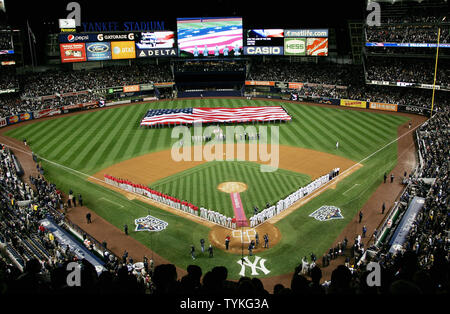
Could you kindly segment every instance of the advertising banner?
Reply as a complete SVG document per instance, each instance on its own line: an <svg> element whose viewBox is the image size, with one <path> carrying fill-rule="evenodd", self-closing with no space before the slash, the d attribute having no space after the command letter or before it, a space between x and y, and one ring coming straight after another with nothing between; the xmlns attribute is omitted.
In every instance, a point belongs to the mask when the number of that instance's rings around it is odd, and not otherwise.
<svg viewBox="0 0 450 314"><path fill-rule="evenodd" d="M163 48L143 49L139 49L138 47L136 54L138 58L147 57L173 57L177 56L177 49L175 48Z"/></svg>
<svg viewBox="0 0 450 314"><path fill-rule="evenodd" d="M284 36L287 37L328 37L328 29L286 29L288 30L284 30Z"/></svg>
<svg viewBox="0 0 450 314"><path fill-rule="evenodd" d="M76 92L69 92L61 94L59 95L62 97L67 97L81 95L90 93L87 91L78 91Z"/></svg>
<svg viewBox="0 0 450 314"><path fill-rule="evenodd" d="M135 34L133 33L100 33L96 35L97 41L134 41L135 39Z"/></svg>
<svg viewBox="0 0 450 314"><path fill-rule="evenodd" d="M17 115L12 115L14 116L7 117L7 124L9 125L17 123L20 121L20 117Z"/></svg>
<svg viewBox="0 0 450 314"><path fill-rule="evenodd" d="M245 46L244 49L244 55L283 55L284 51L283 46Z"/></svg>
<svg viewBox="0 0 450 314"><path fill-rule="evenodd" d="M319 100L320 103L325 104L334 105L339 106L340 104L340 99L337 99L324 97Z"/></svg>
<svg viewBox="0 0 450 314"><path fill-rule="evenodd" d="M347 107L362 108L366 108L366 101L352 100L345 99L341 99L341 101L340 105L343 106Z"/></svg>
<svg viewBox="0 0 450 314"><path fill-rule="evenodd" d="M288 88L293 89L302 89L304 85L304 83L290 82L288 84Z"/></svg>
<svg viewBox="0 0 450 314"><path fill-rule="evenodd" d="M153 90L154 88L153 84L140 84L140 90L143 91L149 90Z"/></svg>
<svg viewBox="0 0 450 314"><path fill-rule="evenodd" d="M371 109L389 111L397 111L397 105L395 104L388 104L384 103L370 102L369 104L369 108Z"/></svg>
<svg viewBox="0 0 450 314"><path fill-rule="evenodd" d="M140 86L138 85L132 85L128 86L124 86L123 88L123 92L139 92L140 90Z"/></svg>
<svg viewBox="0 0 450 314"><path fill-rule="evenodd" d="M87 60L90 61L108 60L112 59L111 48L111 46L109 42L94 42L90 43L86 43L86 50Z"/></svg>
<svg viewBox="0 0 450 314"><path fill-rule="evenodd" d="M430 108L426 108L413 106L403 105L398 105L398 107L397 111L400 112L410 113L423 115L425 116L429 116L431 111ZM435 111L434 109L433 111Z"/></svg>
<svg viewBox="0 0 450 314"><path fill-rule="evenodd" d="M154 83L154 86L157 87L161 88L164 87L171 87L176 83L172 82L162 82L160 83Z"/></svg>
<svg viewBox="0 0 450 314"><path fill-rule="evenodd" d="M5 127L7 124L7 119L5 118L0 118L0 127Z"/></svg>
<svg viewBox="0 0 450 314"><path fill-rule="evenodd" d="M275 82L273 81L245 81L245 85L258 86L274 86L275 84Z"/></svg>
<svg viewBox="0 0 450 314"><path fill-rule="evenodd" d="M85 49L85 44L83 43L71 43L69 44L60 44L60 48L61 62L65 63L70 62L80 62L87 61Z"/></svg>
<svg viewBox="0 0 450 314"><path fill-rule="evenodd" d="M74 33L72 34L59 34L58 39L60 43L78 43L93 42L97 41L97 34Z"/></svg>
<svg viewBox="0 0 450 314"><path fill-rule="evenodd" d="M111 42L112 59L132 59L136 58L135 42L133 41L119 41L117 42Z"/></svg>
<svg viewBox="0 0 450 314"><path fill-rule="evenodd" d="M327 56L328 54L328 38L307 38L307 55L310 56Z"/></svg>
<svg viewBox="0 0 450 314"><path fill-rule="evenodd" d="M285 38L284 41L284 55L299 55L304 56L306 53L306 39L304 38Z"/></svg>
<svg viewBox="0 0 450 314"><path fill-rule="evenodd" d="M25 121L33 119L33 114L31 113L21 113L19 116L19 121Z"/></svg>
<svg viewBox="0 0 450 314"><path fill-rule="evenodd" d="M33 114L36 119L57 115L61 114L61 110L59 109L46 109L39 111L35 111Z"/></svg>
<svg viewBox="0 0 450 314"><path fill-rule="evenodd" d="M437 43L393 43L373 42L366 42L365 46L368 47L405 47L426 48L435 48L437 47ZM438 48L450 48L450 43L440 43Z"/></svg>

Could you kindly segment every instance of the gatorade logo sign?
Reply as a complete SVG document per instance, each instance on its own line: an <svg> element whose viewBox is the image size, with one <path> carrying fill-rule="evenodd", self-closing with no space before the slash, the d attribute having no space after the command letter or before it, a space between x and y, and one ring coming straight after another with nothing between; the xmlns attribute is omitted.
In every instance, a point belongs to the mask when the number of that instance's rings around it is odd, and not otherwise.
<svg viewBox="0 0 450 314"><path fill-rule="evenodd" d="M106 34L101 33L97 35L97 40L100 41L104 41L123 40L134 40L135 38L134 33L122 34L124 33Z"/></svg>
<svg viewBox="0 0 450 314"><path fill-rule="evenodd" d="M285 38L284 45L284 49L285 55L305 55L306 53L306 42L305 38Z"/></svg>

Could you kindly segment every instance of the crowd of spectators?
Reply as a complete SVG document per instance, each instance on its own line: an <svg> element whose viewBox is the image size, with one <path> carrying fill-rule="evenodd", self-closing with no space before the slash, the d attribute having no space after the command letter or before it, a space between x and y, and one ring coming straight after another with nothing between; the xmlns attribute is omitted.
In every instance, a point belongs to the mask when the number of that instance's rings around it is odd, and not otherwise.
<svg viewBox="0 0 450 314"><path fill-rule="evenodd" d="M0 30L0 50L9 50L13 49L12 38L11 31Z"/></svg>
<svg viewBox="0 0 450 314"><path fill-rule="evenodd" d="M423 208L416 218L402 250L394 254L388 253L388 247L383 247L370 258L358 265L360 259L366 250L362 244L360 235L347 245L347 238L328 252L321 264L312 253L310 264L305 256L294 271L290 286L276 284L273 291L267 291L258 278L243 277L237 281L228 280L228 271L226 267L218 266L204 273L200 267L191 265L187 268L188 274L178 281L175 266L171 264L155 265L145 257L142 262L133 261L125 252L121 259L102 247L106 270L99 275L93 266L83 259L79 260L69 247L59 243L46 228L39 224L40 218L49 217L61 224L64 220L64 204L61 194L54 185L46 182L43 177L30 177L30 186L20 178L9 149L2 146L0 152L0 206L1 242L7 244L6 248L23 267L23 272L4 255L0 261L0 280L2 293L74 293L78 292L101 293L127 293L159 295L175 294L184 295L238 295L264 296L269 293L284 295L389 294L414 293L449 293L449 277L448 194L449 163L450 159L448 128L450 121L450 111L448 106L418 129L419 145L423 160L423 167L413 179L417 188L409 187L402 200L406 202L416 195L426 198ZM74 261L81 264L83 286L79 287L68 287L66 281L68 273L66 264ZM369 260L379 262L382 270L381 286L368 287L366 279L369 273L364 266ZM323 267L329 267L328 263L339 256L347 257L344 264L338 266L332 271L331 280L321 283ZM420 182L421 178L435 178L430 187ZM93 250L90 240L85 238L85 245Z"/></svg>
<svg viewBox="0 0 450 314"><path fill-rule="evenodd" d="M147 64L141 65L134 64L125 66L111 66L87 71L83 70L77 71L61 71L53 70L40 73L28 73L20 78L23 92L21 96L30 97L35 97L80 91L100 89L110 87L129 85L153 82L167 82L173 80L171 70L169 64L151 65Z"/></svg>
<svg viewBox="0 0 450 314"><path fill-rule="evenodd" d="M401 43L436 43L438 39L438 27L434 26L388 26L372 27L366 28L366 42ZM448 25L441 28L440 39L440 43L449 43L450 38L449 27Z"/></svg>
<svg viewBox="0 0 450 314"><path fill-rule="evenodd" d="M294 63L281 60L271 60L273 61L252 64L248 75L247 79L258 81L275 81L313 83L335 85L347 85L349 81L353 80L355 76L355 72L360 72L360 68L352 65L326 64Z"/></svg>
<svg viewBox="0 0 450 314"><path fill-rule="evenodd" d="M19 88L19 81L17 76L15 72L16 72L15 68L10 66L0 66L0 91Z"/></svg>
<svg viewBox="0 0 450 314"><path fill-rule="evenodd" d="M391 288L403 289L405 293L423 293L428 294L449 292L450 240L448 230L449 226L448 203L450 195L448 186L450 171L449 165L450 157L449 125L450 121L450 111L448 107L441 112L435 115L417 130L419 148L423 161L407 190L400 199L406 203L405 208L414 196L424 197L425 201L423 206L414 219L412 226L400 250L392 253L388 244L381 247L372 260L380 263L382 267L382 278L398 278L397 282L392 284ZM432 179L431 183L425 183L425 179Z"/></svg>
<svg viewBox="0 0 450 314"><path fill-rule="evenodd" d="M366 62L366 72L368 80L373 80L395 82L405 82L414 83L433 84L434 78L434 70L435 64L434 60L427 59L391 58L368 58ZM436 77L436 85L450 84L450 65L444 60L440 60L437 70Z"/></svg>
<svg viewBox="0 0 450 314"><path fill-rule="evenodd" d="M173 81L172 73L169 64L153 65L143 65L119 66L108 67L86 71L72 71L52 70L44 72L38 72L28 73L21 75L15 75L15 68L2 69L0 80L0 90L12 87L20 89L20 93L12 93L0 95L0 117L5 117L16 114L27 112L33 112L39 110L59 108L66 106L98 101L104 98L96 91L109 87L113 87L153 82L164 82ZM86 93L75 95L64 95L65 93L78 92L81 91L89 91ZM43 98L40 96L53 96Z"/></svg>
<svg viewBox="0 0 450 314"><path fill-rule="evenodd" d="M186 62L178 62L174 64L174 71L177 72L225 72L246 71L246 63L239 61L188 61Z"/></svg>

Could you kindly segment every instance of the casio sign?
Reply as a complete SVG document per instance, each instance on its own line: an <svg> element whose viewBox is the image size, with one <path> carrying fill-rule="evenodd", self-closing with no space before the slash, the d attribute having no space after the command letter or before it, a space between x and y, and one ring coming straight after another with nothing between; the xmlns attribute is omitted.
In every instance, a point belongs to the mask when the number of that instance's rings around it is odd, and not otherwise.
<svg viewBox="0 0 450 314"><path fill-rule="evenodd" d="M283 51L282 47L268 47L270 46L264 47L258 47L251 46L247 47L244 47L244 54L253 55L282 55L283 53Z"/></svg>

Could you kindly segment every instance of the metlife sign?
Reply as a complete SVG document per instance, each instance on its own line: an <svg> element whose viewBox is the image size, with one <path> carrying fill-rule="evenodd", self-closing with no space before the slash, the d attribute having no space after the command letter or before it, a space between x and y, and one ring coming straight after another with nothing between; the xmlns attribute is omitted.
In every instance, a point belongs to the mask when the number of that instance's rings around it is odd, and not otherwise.
<svg viewBox="0 0 450 314"><path fill-rule="evenodd" d="M137 58L154 57L173 57L177 56L177 49L175 48L154 48L150 49L137 49Z"/></svg>
<svg viewBox="0 0 450 314"><path fill-rule="evenodd" d="M268 46L244 46L244 55L283 55L284 51L283 47L275 46L274 47Z"/></svg>
<svg viewBox="0 0 450 314"><path fill-rule="evenodd" d="M284 54L287 55L299 55L304 56L306 53L306 39L304 38L285 38L284 41Z"/></svg>
<svg viewBox="0 0 450 314"><path fill-rule="evenodd" d="M288 30L284 30L284 37L328 37L328 29L286 29Z"/></svg>

